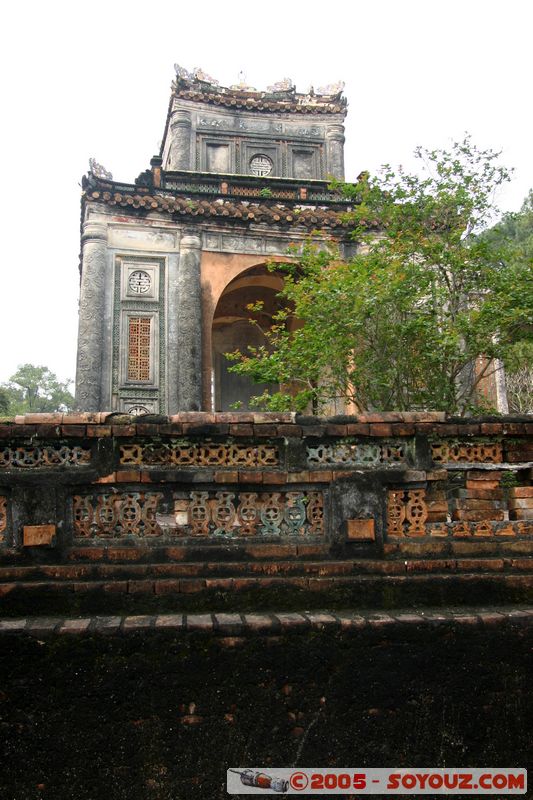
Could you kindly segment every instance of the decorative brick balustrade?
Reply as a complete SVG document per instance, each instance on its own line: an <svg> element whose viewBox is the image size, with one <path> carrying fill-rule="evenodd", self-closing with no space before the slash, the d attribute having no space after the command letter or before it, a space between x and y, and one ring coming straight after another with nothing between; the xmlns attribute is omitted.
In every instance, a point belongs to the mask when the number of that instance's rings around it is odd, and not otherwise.
<svg viewBox="0 0 533 800"><path fill-rule="evenodd" d="M183 413L170 417L130 417L111 413L31 414L0 424L0 558L12 558L31 548L49 548L61 556L75 547L138 547L260 542L272 544L271 555L286 542L316 542L337 552L392 556L418 552L424 556L507 552L528 556L533 540L533 422L531 418L449 419L439 413L393 413L324 419L287 414L239 413Z"/></svg>

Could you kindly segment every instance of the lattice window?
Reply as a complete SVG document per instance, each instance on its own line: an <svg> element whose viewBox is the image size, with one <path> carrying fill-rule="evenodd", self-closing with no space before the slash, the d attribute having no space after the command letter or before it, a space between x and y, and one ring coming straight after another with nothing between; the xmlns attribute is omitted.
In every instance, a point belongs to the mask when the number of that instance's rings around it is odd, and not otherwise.
<svg viewBox="0 0 533 800"><path fill-rule="evenodd" d="M425 525L428 515L428 509L426 503L426 490L422 488L410 489L399 488L388 491L387 502L387 532L389 536L399 536L426 535Z"/></svg>
<svg viewBox="0 0 533 800"><path fill-rule="evenodd" d="M157 506L163 495L159 493L145 492L131 492L93 495L77 495L73 497L73 515L75 535L79 537L120 537L128 535L133 535L141 537L161 535L161 529L156 519Z"/></svg>
<svg viewBox="0 0 533 800"><path fill-rule="evenodd" d="M91 457L91 450L77 446L71 447L64 445L54 444L43 446L29 446L13 448L7 446L0 448L0 467L14 467L27 468L49 466L71 466L84 465L90 463Z"/></svg>
<svg viewBox="0 0 533 800"><path fill-rule="evenodd" d="M405 462L405 448L404 444L387 443L383 445L372 443L338 443L331 445L321 444L315 447L307 447L307 458L309 464L371 465L383 463Z"/></svg>
<svg viewBox="0 0 533 800"><path fill-rule="evenodd" d="M128 321L129 336L128 341L128 380L143 381L150 381L150 350L151 328L151 319L148 317L130 317Z"/></svg>
<svg viewBox="0 0 533 800"><path fill-rule="evenodd" d="M489 442L439 442L441 443L431 445L433 461L437 463L463 462L468 463L501 463L503 460L503 449L501 443Z"/></svg>
<svg viewBox="0 0 533 800"><path fill-rule="evenodd" d="M278 448L273 445L245 445L221 443L200 445L196 444L178 444L174 442L120 445L120 464L124 465L135 464L190 466L249 467L257 467L276 466L279 462Z"/></svg>

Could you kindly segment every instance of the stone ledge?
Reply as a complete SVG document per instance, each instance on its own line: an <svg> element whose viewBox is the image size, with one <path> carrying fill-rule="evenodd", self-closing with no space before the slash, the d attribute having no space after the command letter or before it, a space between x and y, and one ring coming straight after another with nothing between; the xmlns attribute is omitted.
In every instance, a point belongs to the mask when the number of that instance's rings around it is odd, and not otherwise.
<svg viewBox="0 0 533 800"><path fill-rule="evenodd" d="M243 636L258 635L268 635L309 630L329 630L356 631L364 628L379 629L401 626L407 628L413 627L442 625L468 627L479 627L509 624L529 627L533 622L533 607L482 607L431 609L419 610L415 613L407 608L386 612L380 610L331 612L327 611L299 612L253 613L171 614L104 617L100 616L80 618L40 618L0 619L0 634L26 634L39 637L54 634L86 635L119 633L123 635L136 632L161 631L216 634L220 636L235 635Z"/></svg>

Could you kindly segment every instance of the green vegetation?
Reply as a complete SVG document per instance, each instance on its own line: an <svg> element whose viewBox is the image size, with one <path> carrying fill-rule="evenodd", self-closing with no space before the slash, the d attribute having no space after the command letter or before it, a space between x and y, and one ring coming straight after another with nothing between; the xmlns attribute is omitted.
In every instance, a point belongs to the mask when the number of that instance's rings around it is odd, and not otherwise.
<svg viewBox="0 0 533 800"><path fill-rule="evenodd" d="M72 381L60 382L55 374L48 367L25 364L18 367L17 371L10 378L9 382L0 386L0 413L12 416L17 414L60 411L65 412L72 410L74 403L74 398L69 389Z"/></svg>
<svg viewBox="0 0 533 800"><path fill-rule="evenodd" d="M497 188L509 179L509 171L499 164L499 153L478 149L467 137L447 151L417 149L416 154L422 165L418 175L385 166L375 179L364 174L358 184L339 187L354 203L348 216L359 251L348 263L334 249L309 242L295 263L275 267L284 271L283 310L274 316L272 326L264 332L264 345L229 355L233 371L251 376L255 381L280 383L281 390L255 399L258 404L272 410L313 407L316 411L336 398L350 402L360 409L391 410L434 409L463 414L483 404L476 390L481 380L499 367L493 359L508 361L533 339L533 285L531 260L504 236L479 236L495 217L493 198ZM521 220L504 218L505 225L521 224Z"/></svg>

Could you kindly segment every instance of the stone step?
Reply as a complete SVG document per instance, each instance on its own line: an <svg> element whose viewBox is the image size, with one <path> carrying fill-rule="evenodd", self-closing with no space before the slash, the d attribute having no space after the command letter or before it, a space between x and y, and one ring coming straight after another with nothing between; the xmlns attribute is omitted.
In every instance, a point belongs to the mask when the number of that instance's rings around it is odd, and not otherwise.
<svg viewBox="0 0 533 800"><path fill-rule="evenodd" d="M289 608L312 608L328 606L336 608L376 605L385 607L439 605L473 603L533 603L533 569L506 571L474 570L474 565L461 564L453 571L429 572L410 570L402 574L300 575L252 575L228 576L207 575L173 578L154 576L136 578L19 580L0 583L0 614L101 613L147 613L151 611L199 611L217 604L231 611Z"/></svg>
<svg viewBox="0 0 533 800"><path fill-rule="evenodd" d="M366 574L385 575L402 575L418 573L488 572L492 573L509 572L533 572L533 557L523 557L442 559L412 559L407 561L370 559L351 559L324 561L268 561L250 562L244 561L228 562L204 561L200 562L129 564L113 563L18 565L0 567L0 584L17 582L78 581L160 580L169 579L203 578L278 577L292 576L313 577L334 577Z"/></svg>

